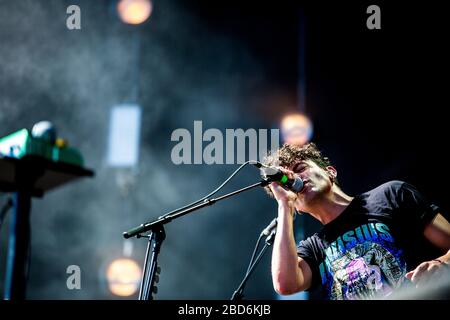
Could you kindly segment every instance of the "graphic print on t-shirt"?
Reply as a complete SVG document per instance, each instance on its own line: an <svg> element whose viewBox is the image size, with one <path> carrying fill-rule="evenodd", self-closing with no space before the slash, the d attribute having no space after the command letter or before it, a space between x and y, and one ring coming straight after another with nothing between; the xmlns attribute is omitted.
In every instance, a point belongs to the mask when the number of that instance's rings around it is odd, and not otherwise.
<svg viewBox="0 0 450 320"><path fill-rule="evenodd" d="M323 285L326 289L330 299L366 299L387 296L402 283L407 268L401 256L403 252L394 246L394 240L389 231L388 226L382 223L369 223L359 226L353 230L347 232L340 236L326 248L325 253L326 258L319 267Z"/></svg>

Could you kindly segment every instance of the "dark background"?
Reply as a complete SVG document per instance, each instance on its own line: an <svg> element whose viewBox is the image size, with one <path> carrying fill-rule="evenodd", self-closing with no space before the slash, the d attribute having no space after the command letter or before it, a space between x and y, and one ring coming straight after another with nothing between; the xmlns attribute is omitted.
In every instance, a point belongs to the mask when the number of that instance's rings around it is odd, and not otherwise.
<svg viewBox="0 0 450 320"><path fill-rule="evenodd" d="M301 110L310 116L314 125L313 140L334 163L344 190L351 195L368 190L388 180L397 179L410 182L448 213L449 207L446 184L449 179L445 155L447 145L446 90L449 52L445 43L448 37L445 12L438 2L416 5L405 2L305 2L260 2L252 4L239 1L154 1L154 10L149 20L140 26L126 26L115 16L114 1L0 1L0 137L43 120L50 120L58 127L58 134L83 153L87 167L96 171L95 179L84 179L51 192L33 202L31 264L28 292L29 299L110 299L103 276L105 265L122 251L123 231L201 197L217 186L236 169L238 165L173 165L169 155L175 143L169 140L171 133L179 127L193 131L193 120L203 120L203 129L278 128L280 119L286 112ZM241 280L257 236L276 214L276 203L259 190L254 190L173 222L166 227L167 237L159 257L162 270L157 299L228 299ZM139 165L130 197L123 198L116 182L116 171L105 163L110 107L123 102L138 102L143 109ZM270 254L266 254L246 287L247 299L272 299L276 297L270 280ZM66 267L72 264L80 265L82 272L82 290L66 289ZM66 29L66 9L72 3L81 7L82 30L73 31ZM0 284L3 289L9 218L0 231ZM375 3L381 7L381 30L368 30L366 7ZM250 184L257 179L257 172L249 167L226 190ZM134 239L133 256L142 263L146 242ZM306 234L312 233L319 226L306 217ZM0 193L3 204L8 194ZM299 92L305 91L305 104Z"/></svg>

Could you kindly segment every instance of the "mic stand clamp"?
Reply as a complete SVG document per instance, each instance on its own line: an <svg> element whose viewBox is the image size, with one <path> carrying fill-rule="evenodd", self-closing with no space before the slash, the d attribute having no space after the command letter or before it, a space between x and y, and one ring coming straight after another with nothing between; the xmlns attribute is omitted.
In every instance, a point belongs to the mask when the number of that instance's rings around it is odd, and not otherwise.
<svg viewBox="0 0 450 320"><path fill-rule="evenodd" d="M268 246L271 246L273 243L275 238L276 232L274 229L267 237L265 241Z"/></svg>
<svg viewBox="0 0 450 320"><path fill-rule="evenodd" d="M161 224L156 227L152 230L151 234L146 236L137 235L138 238L147 236L148 240L144 264L144 269L142 274L141 283L139 294L139 300L153 300L153 293L157 293L157 288L155 285L159 280L160 269L157 265L157 260L160 250L162 243L166 236L165 233L164 226ZM149 267L148 260L150 253L151 248L152 250L151 258Z"/></svg>

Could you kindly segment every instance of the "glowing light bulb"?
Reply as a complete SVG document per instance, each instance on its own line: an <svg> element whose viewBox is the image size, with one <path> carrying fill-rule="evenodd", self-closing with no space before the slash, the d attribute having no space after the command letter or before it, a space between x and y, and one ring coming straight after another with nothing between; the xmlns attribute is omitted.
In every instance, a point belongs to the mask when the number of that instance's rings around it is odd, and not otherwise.
<svg viewBox="0 0 450 320"><path fill-rule="evenodd" d="M115 295L124 297L132 295L138 290L141 278L141 269L139 265L133 259L123 258L114 260L108 267L106 273L106 278L107 276L109 290Z"/></svg>
<svg viewBox="0 0 450 320"><path fill-rule="evenodd" d="M311 121L308 117L299 113L291 114L284 117L281 122L281 131L284 142L289 144L298 145L302 146L310 140L312 136L313 128Z"/></svg>
<svg viewBox="0 0 450 320"><path fill-rule="evenodd" d="M117 9L119 16L124 23L136 25L140 24L147 20L151 14L153 6L150 0L120 0L117 6Z"/></svg>

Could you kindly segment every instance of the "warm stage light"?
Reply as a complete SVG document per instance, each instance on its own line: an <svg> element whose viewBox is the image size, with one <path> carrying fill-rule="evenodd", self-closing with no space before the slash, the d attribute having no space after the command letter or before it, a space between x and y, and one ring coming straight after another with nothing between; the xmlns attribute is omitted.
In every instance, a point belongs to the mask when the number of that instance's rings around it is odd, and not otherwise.
<svg viewBox="0 0 450 320"><path fill-rule="evenodd" d="M109 290L115 295L124 297L132 295L138 290L141 278L141 269L137 263L134 260L126 258L121 258L113 261L108 267L106 272L106 276L108 281Z"/></svg>
<svg viewBox="0 0 450 320"><path fill-rule="evenodd" d="M152 10L152 4L150 0L120 0L117 6L118 13L122 21L128 24L134 24L134 25L142 23L148 19L151 14Z"/></svg>
<svg viewBox="0 0 450 320"><path fill-rule="evenodd" d="M298 145L302 146L310 140L312 136L313 128L312 124L309 118L302 114L298 113L285 116L281 122L281 131L284 142L289 144Z"/></svg>

